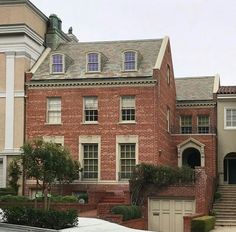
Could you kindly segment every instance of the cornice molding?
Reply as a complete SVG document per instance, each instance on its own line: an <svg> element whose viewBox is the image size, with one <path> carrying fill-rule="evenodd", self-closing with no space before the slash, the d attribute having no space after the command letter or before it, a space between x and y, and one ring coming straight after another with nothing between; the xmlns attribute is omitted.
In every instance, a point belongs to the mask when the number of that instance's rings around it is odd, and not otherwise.
<svg viewBox="0 0 236 232"><path fill-rule="evenodd" d="M44 41L44 39L42 38L35 32L29 27L25 24L13 24L11 25L0 25L0 35L17 34L25 34L32 39L37 43L40 45L43 45Z"/></svg>
<svg viewBox="0 0 236 232"><path fill-rule="evenodd" d="M65 81L49 82L51 81L43 82L45 81L41 82L33 81L26 83L26 86L30 89L45 87L48 88L63 88L70 87L68 88L85 87L96 87L119 86L153 86L158 82L155 80L123 80L115 81L117 80L108 81L110 80L104 81L84 81L82 82L78 80L79 81L73 81L75 80L71 81Z"/></svg>
<svg viewBox="0 0 236 232"><path fill-rule="evenodd" d="M178 103L177 101L176 106L178 108L184 108L191 107L195 108L202 107L214 107L216 106L216 102L196 102L192 103L194 102L190 103L192 102L186 103Z"/></svg>

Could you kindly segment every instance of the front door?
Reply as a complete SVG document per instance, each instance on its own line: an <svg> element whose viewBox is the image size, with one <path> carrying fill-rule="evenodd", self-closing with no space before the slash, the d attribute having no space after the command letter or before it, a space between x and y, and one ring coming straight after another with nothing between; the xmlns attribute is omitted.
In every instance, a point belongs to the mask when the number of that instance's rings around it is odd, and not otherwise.
<svg viewBox="0 0 236 232"><path fill-rule="evenodd" d="M228 165L229 171L228 169L229 173L229 184L236 184L236 159L229 159L228 161Z"/></svg>

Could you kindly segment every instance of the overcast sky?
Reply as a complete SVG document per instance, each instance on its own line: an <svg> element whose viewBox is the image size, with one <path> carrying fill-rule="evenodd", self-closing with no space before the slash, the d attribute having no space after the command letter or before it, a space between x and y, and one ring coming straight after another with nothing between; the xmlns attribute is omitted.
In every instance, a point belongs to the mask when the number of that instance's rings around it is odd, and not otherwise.
<svg viewBox="0 0 236 232"><path fill-rule="evenodd" d="M143 39L163 38L165 36L169 36L171 45L175 76L177 77L194 76L206 76L219 74L221 78L221 85L236 85L236 0L30 0L47 16L54 13L61 17L64 32L67 32L69 27L73 26L73 33L77 36L80 41L93 41Z"/></svg>

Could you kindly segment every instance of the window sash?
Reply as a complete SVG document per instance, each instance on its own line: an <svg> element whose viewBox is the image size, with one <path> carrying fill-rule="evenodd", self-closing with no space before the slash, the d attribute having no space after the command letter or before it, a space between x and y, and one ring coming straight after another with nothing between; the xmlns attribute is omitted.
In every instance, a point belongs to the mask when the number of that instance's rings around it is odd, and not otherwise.
<svg viewBox="0 0 236 232"><path fill-rule="evenodd" d="M61 99L59 98L48 98L47 101L47 123L54 124L60 124L61 122Z"/></svg>
<svg viewBox="0 0 236 232"><path fill-rule="evenodd" d="M135 97L133 96L125 96L121 98L121 120L124 121L135 121Z"/></svg>
<svg viewBox="0 0 236 232"><path fill-rule="evenodd" d="M87 71L90 72L99 71L99 54L95 53L89 53L87 56Z"/></svg>
<svg viewBox="0 0 236 232"><path fill-rule="evenodd" d="M236 109L226 109L226 127L234 127L232 128L236 127Z"/></svg>
<svg viewBox="0 0 236 232"><path fill-rule="evenodd" d="M129 52L125 52L124 55L124 70L135 70L136 68L137 61L136 52L130 51Z"/></svg>
<svg viewBox="0 0 236 232"><path fill-rule="evenodd" d="M128 179L131 177L134 167L135 169L136 163L136 144L120 144L120 179Z"/></svg>
<svg viewBox="0 0 236 232"><path fill-rule="evenodd" d="M94 122L98 121L98 102L97 97L85 97L84 100L84 121L87 122L91 121Z"/></svg>
<svg viewBox="0 0 236 232"><path fill-rule="evenodd" d="M191 134L192 132L192 117L190 116L181 116L181 133L184 134Z"/></svg>
<svg viewBox="0 0 236 232"><path fill-rule="evenodd" d="M98 161L98 144L83 144L83 178L86 179L97 179L98 177L98 168L99 170Z"/></svg>
<svg viewBox="0 0 236 232"><path fill-rule="evenodd" d="M52 72L55 73L59 73L63 72L63 66L64 68L63 61L64 63L63 56L64 55L57 54L53 55L52 56Z"/></svg>

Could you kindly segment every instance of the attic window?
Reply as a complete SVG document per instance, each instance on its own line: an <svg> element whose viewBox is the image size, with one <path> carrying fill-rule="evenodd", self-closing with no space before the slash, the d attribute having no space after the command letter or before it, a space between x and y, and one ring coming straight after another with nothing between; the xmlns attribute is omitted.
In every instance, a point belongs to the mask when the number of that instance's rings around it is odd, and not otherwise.
<svg viewBox="0 0 236 232"><path fill-rule="evenodd" d="M60 54L55 54L51 56L51 73L55 74L60 73L64 73L64 55Z"/></svg>
<svg viewBox="0 0 236 232"><path fill-rule="evenodd" d="M136 71L137 69L137 52L135 51L126 51L125 53L124 51L124 55L123 62L124 60L123 67L124 71Z"/></svg>
<svg viewBox="0 0 236 232"><path fill-rule="evenodd" d="M94 53L88 53L87 56L87 72L99 72L101 71L100 60L100 54L98 53L92 52Z"/></svg>

